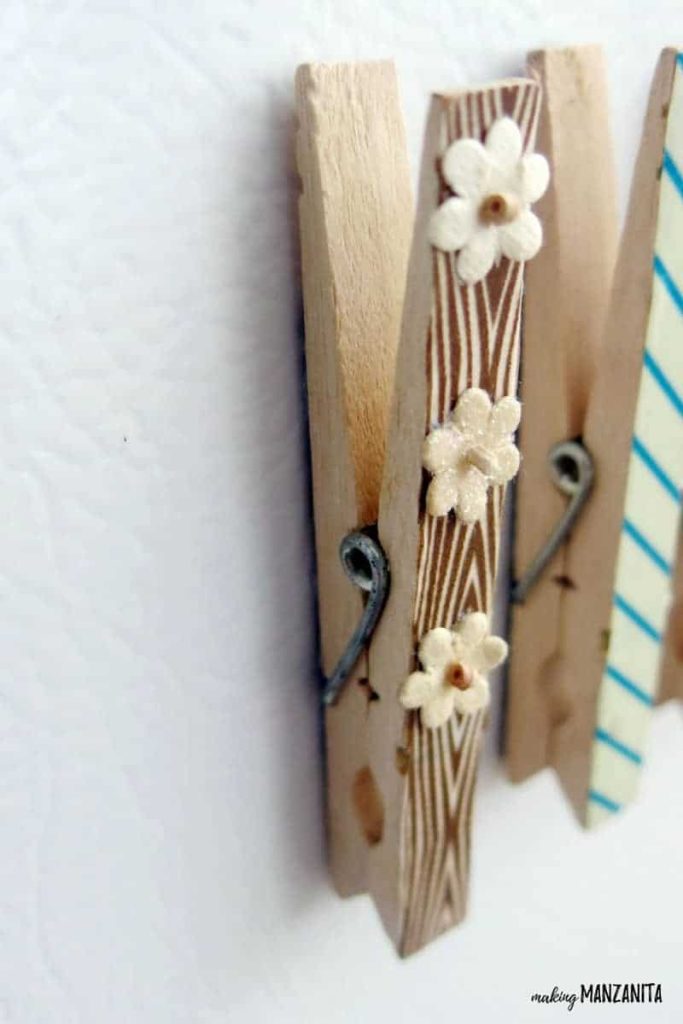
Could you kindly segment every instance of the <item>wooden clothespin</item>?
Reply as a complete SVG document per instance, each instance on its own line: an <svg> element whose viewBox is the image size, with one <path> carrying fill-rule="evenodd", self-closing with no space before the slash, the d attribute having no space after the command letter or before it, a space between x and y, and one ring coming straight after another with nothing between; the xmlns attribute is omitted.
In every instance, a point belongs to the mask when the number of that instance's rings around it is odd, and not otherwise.
<svg viewBox="0 0 683 1024"><path fill-rule="evenodd" d="M304 67L298 72L303 271L321 635L329 704L326 714L329 832L332 873L340 893L369 891L400 954L410 954L464 917L466 905L473 792L488 695L486 672L504 656L505 643L489 633L505 482L518 468L512 436L518 422L517 384L524 260L540 246L540 227L529 207L547 185L547 166L541 157L524 157L534 144L540 101L539 84L525 79L502 82L481 90L433 97L426 132L418 203L407 277L405 273L412 222L403 139L393 74L389 65ZM392 585L377 630L340 690L344 648L361 614L361 603L337 562L340 541L347 574L370 592L364 615L385 589L378 566L386 558Z"/></svg>
<svg viewBox="0 0 683 1024"><path fill-rule="evenodd" d="M516 603L512 618L506 757L512 779L522 779L551 763L581 820L590 826L608 817L634 798L657 686L677 542L683 469L683 302L680 289L683 278L683 74L675 51L664 51L655 76L603 333L601 323L612 265L613 188L600 57L593 49L543 53L531 59L544 84L548 143L555 174L545 213L547 245L529 272L525 309L524 414L521 441L525 468L519 479L515 543ZM529 568L563 516L569 527L532 588ZM566 506L558 491L570 496Z"/></svg>
<svg viewBox="0 0 683 1024"><path fill-rule="evenodd" d="M322 670L330 678L360 619L364 607L360 591L349 583L337 555L344 536L377 522L389 412L413 219L413 207L404 130L393 64L386 62L349 65L304 65L297 71L298 163L302 189L299 207L306 338L306 351ZM326 713L327 815L330 868L335 885L342 896L367 891L369 848L382 838L382 809L368 768L368 730L375 692L370 681L366 654L361 654L336 705Z"/></svg>

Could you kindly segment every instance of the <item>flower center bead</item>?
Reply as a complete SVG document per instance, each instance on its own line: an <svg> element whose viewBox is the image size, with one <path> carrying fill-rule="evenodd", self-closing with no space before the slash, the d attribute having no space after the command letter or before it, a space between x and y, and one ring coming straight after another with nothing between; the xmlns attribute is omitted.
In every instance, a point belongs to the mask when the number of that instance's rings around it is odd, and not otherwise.
<svg viewBox="0 0 683 1024"><path fill-rule="evenodd" d="M460 663L452 663L446 669L444 675L445 682L449 685L460 690L467 690L471 684L471 673L467 671Z"/></svg>
<svg viewBox="0 0 683 1024"><path fill-rule="evenodd" d="M520 209L518 200L513 196L499 193L495 193L487 196L483 199L479 207L478 213L480 221L487 225L501 225L509 223L519 215Z"/></svg>
<svg viewBox="0 0 683 1024"><path fill-rule="evenodd" d="M490 477L494 474L496 467L496 460L484 447L475 445L468 450L465 457L468 464L475 467L486 477Z"/></svg>

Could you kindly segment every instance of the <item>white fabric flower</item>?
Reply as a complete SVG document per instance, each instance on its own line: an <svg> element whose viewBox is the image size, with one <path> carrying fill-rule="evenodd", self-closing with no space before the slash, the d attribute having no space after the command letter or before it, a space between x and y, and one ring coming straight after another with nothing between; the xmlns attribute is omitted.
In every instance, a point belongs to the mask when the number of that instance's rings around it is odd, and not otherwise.
<svg viewBox="0 0 683 1024"><path fill-rule="evenodd" d="M502 663L507 656L508 646L503 639L489 634L487 615L481 612L468 613L452 630L441 627L430 630L422 639L419 646L419 658L423 671L413 672L404 683L400 693L400 701L406 709L420 709L422 722L427 728L438 728L450 718L454 710L463 715L471 714L487 706L489 702L489 686L485 673Z"/></svg>
<svg viewBox="0 0 683 1024"><path fill-rule="evenodd" d="M423 450L423 465L433 476L427 492L427 511L433 516L444 516L453 508L463 522L470 524L480 519L485 511L488 486L507 483L517 473L520 462L519 452L513 441L513 435L520 421L521 405L515 398L508 396L502 398L493 405L487 393L478 387L463 392L445 425L434 428L425 439Z"/></svg>
<svg viewBox="0 0 683 1024"><path fill-rule="evenodd" d="M447 252L459 252L456 263L457 274L463 282L470 284L482 280L502 255L514 261L526 261L538 253L542 240L542 226L529 206L541 197L547 189L550 173L547 160L540 154L523 155L523 142L518 125L508 116L494 122L488 132L485 145L472 138L458 140L447 148L441 163L443 177L455 195L444 202L433 214L429 226L429 240L433 246Z"/></svg>

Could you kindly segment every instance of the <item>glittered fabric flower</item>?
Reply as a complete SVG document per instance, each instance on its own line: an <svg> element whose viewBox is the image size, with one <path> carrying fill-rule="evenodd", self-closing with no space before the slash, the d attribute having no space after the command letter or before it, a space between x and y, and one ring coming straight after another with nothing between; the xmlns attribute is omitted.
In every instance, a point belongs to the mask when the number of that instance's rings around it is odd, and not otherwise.
<svg viewBox="0 0 683 1024"><path fill-rule="evenodd" d="M541 154L522 155L523 142L519 128L512 119L505 117L494 122L488 132L485 145L472 138L458 140L447 147L441 163L443 177L455 195L447 199L433 214L429 226L429 240L434 247L447 252L458 252L456 267L459 278L468 285L482 280L501 256L517 261L526 261L538 253L542 240L541 223L529 207L545 193L549 180L549 165Z"/></svg>
<svg viewBox="0 0 683 1024"><path fill-rule="evenodd" d="M423 450L423 465L433 476L427 492L427 511L433 516L444 516L453 508L463 522L470 524L480 519L485 511L488 486L505 483L517 474L520 461L519 452L513 441L513 435L520 421L521 405L514 397L503 397L493 405L487 393L477 387L463 392L445 425L434 428L425 439Z"/></svg>
<svg viewBox="0 0 683 1024"><path fill-rule="evenodd" d="M489 688L486 673L505 661L508 649L505 640L489 634L487 615L481 612L474 612L466 615L452 630L441 627L430 630L422 639L419 646L419 660L424 670L412 673L404 683L400 693L400 701L406 709L420 709L422 723L429 728L438 728L450 718L454 710L463 715L471 714L487 706L489 702Z"/></svg>

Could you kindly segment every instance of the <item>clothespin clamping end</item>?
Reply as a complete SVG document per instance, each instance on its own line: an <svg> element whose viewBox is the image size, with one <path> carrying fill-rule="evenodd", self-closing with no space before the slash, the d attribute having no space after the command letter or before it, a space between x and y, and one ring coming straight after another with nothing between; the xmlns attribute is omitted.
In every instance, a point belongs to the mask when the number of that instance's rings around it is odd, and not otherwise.
<svg viewBox="0 0 683 1024"><path fill-rule="evenodd" d="M527 79L505 81L480 90L433 97L426 132L417 212L413 231L404 143L393 72L388 64L302 68L299 73L301 220L311 436L326 713L329 836L332 874L341 893L369 891L401 955L415 951L464 917L469 866L471 813L478 754L489 696L487 673L505 657L506 644L489 632L505 484L515 475L520 460L513 440L521 409L516 399L524 267L541 246L541 225L532 208L549 183L546 159L533 153L540 102L539 84ZM346 574L370 591L364 608ZM336 561L341 540L346 576Z"/></svg>
<svg viewBox="0 0 683 1024"><path fill-rule="evenodd" d="M524 468L518 480L513 601L506 746L509 775L518 781L551 763L581 820L589 827L608 818L635 797L652 707L656 697L678 537L683 466L683 301L680 288L683 277L683 70L676 51L664 51L655 74L624 232L614 272L614 182L609 148L602 58L595 47L535 54L530 61L544 84L545 119L555 177L546 202L547 244L527 278L523 388L525 412L520 441Z"/></svg>

